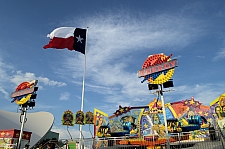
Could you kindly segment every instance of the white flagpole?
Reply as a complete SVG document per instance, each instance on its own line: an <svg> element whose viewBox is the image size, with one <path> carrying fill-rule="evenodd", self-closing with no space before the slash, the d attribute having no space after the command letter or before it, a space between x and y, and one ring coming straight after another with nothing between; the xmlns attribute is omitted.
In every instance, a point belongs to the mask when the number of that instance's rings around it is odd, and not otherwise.
<svg viewBox="0 0 225 149"><path fill-rule="evenodd" d="M86 32L86 36L85 47L84 62L84 70L83 79L82 92L81 107L81 111L83 111L84 103L84 91L85 83L86 69L86 54L87 40L87 36L88 28L87 26ZM81 147L84 148L83 139L82 129L82 125L79 125L80 136L79 147L81 149Z"/></svg>

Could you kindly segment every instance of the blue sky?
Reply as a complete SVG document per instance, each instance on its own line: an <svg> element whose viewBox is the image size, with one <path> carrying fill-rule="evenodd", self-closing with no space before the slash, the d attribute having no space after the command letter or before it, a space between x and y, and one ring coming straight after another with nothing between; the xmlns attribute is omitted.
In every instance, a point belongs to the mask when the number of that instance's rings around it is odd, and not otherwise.
<svg viewBox="0 0 225 149"><path fill-rule="evenodd" d="M113 1L106 1L102 0L96 1L89 0L77 1L70 0L66 1L41 0L37 1L18 1L9 0L0 2L0 96L0 109L15 112L17 111L18 107L15 103L11 103L10 95L21 82L37 79L39 88L35 108L27 112L47 111L52 113L56 117L52 131L60 132L60 138L69 138L66 127L61 125L61 117L64 111L69 109L74 113L79 110L81 105L82 85L84 66L84 55L76 51L48 49L44 50L43 48L49 41L47 34L57 27L68 26L84 28L88 27L86 62L86 72L84 102L84 112L93 111L94 107L111 115L117 110L119 105L124 106L141 106L146 105L157 96L150 93L147 87L147 82L141 83L142 79L137 77L137 71L141 69L143 63L148 56L154 54L163 53L167 55L173 54L172 58L179 60L179 65L175 70L173 77L174 83L174 91L164 93L165 103L170 102L189 99L193 96L197 100L207 105L225 91L225 72L224 68L225 58L225 1L221 0L216 1L210 0L192 0L188 1L172 0L163 1L153 0L147 0L137 1L133 0ZM78 125L69 128L74 138L79 137ZM85 137L90 137L89 126L83 126L83 133Z"/></svg>

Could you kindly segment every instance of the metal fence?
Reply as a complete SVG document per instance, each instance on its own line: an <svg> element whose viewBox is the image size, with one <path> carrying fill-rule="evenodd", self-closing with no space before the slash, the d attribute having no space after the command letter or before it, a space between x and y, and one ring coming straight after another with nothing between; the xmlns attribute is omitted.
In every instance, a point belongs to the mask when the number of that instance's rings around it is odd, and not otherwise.
<svg viewBox="0 0 225 149"><path fill-rule="evenodd" d="M184 148L191 149L223 149L225 148L224 143L224 139L221 133L223 132L219 131L210 131L210 136L206 137L201 137L195 138L190 139L190 133L174 133L169 135L168 138L146 137L139 138L135 137L126 136L122 137L111 137L95 139L96 138L86 138L81 140L79 139L68 140L68 141L69 142L60 148L69 149L75 149L75 145L77 149L133 149L180 149Z"/></svg>
<svg viewBox="0 0 225 149"><path fill-rule="evenodd" d="M49 141L30 148L35 149L47 149L45 148L53 149L57 149L55 148L62 149L105 149L181 149L185 148L190 149L225 149L225 130L213 130L215 131L210 131L209 135L207 137L203 136L199 136L195 138L191 138L191 133L174 133L170 134L167 138L159 138L156 136L147 136L139 138L134 136L133 137L129 136L118 137L96 138L90 138L67 140L66 139L57 141L58 140L49 140ZM0 148L5 149L11 149L9 148L15 149L16 147L17 146L11 144L10 146L0 146Z"/></svg>

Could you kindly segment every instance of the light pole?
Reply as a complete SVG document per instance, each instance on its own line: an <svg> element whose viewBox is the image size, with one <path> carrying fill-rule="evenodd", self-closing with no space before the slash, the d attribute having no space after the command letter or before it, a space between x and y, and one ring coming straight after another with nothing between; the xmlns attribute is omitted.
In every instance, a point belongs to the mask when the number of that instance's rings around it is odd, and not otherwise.
<svg viewBox="0 0 225 149"><path fill-rule="evenodd" d="M166 136L166 145L167 149L171 148L169 146L168 130L167 121L165 107L164 99L163 94L162 84L158 85L160 86L160 90L159 91L162 104L162 107L164 119L165 128Z"/></svg>
<svg viewBox="0 0 225 149"><path fill-rule="evenodd" d="M20 149L21 148L21 144L23 133L24 126L27 120L26 116L27 112L27 110L34 107L35 105L35 101L27 101L29 102L21 105L20 104L21 110L20 108L21 112L20 119L21 125L20 134L17 145L17 149ZM21 122L21 118L22 116L22 120ZM31 98L33 99L32 96Z"/></svg>
<svg viewBox="0 0 225 149"><path fill-rule="evenodd" d="M21 115L19 116L23 116L21 124L20 134L17 146L17 149L20 149L21 143L22 138L23 134L24 125L26 121L26 117L27 105L26 106L22 105L21 106Z"/></svg>
<svg viewBox="0 0 225 149"><path fill-rule="evenodd" d="M162 108L164 120L165 129L166 137L165 135L166 139L166 145L167 149L171 148L169 146L170 141L169 143L169 140L167 120L165 106L164 98L163 93L164 92L166 91L163 91L163 88L167 88L175 86L173 84L173 83L172 79L168 81L162 84L148 84L149 91L150 90L155 90L159 89L160 90L156 91L158 93L158 97L160 94L160 98L162 103Z"/></svg>

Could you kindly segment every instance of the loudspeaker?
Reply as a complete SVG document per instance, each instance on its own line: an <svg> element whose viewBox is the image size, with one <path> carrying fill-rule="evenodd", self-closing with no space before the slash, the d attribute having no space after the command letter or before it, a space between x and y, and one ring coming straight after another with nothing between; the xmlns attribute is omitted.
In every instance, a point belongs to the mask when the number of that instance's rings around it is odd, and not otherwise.
<svg viewBox="0 0 225 149"><path fill-rule="evenodd" d="M173 82L174 81L170 80L164 83L163 84L163 88L165 88L174 87Z"/></svg>
<svg viewBox="0 0 225 149"><path fill-rule="evenodd" d="M158 89L158 84L148 84L149 91L150 90L154 90Z"/></svg>

